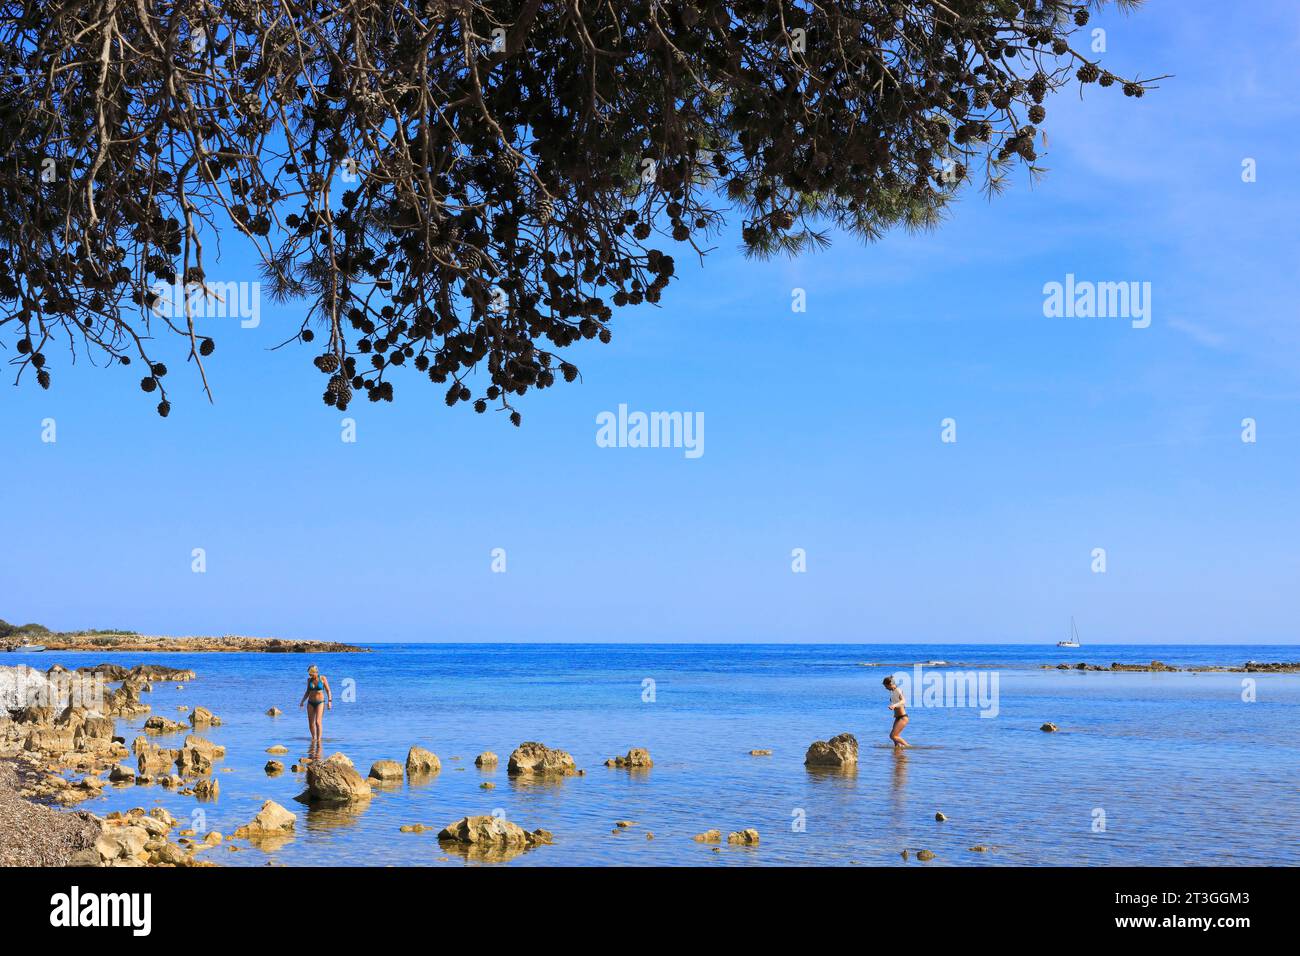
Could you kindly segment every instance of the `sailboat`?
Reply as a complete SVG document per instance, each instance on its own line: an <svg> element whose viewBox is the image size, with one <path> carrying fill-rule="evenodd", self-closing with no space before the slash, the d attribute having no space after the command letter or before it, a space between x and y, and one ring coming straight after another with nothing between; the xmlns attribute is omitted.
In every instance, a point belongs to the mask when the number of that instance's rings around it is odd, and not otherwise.
<svg viewBox="0 0 1300 956"><path fill-rule="evenodd" d="M1071 631L1069 639L1057 642L1057 647L1062 648L1077 648L1081 647L1076 626L1073 617L1071 617Z"/></svg>

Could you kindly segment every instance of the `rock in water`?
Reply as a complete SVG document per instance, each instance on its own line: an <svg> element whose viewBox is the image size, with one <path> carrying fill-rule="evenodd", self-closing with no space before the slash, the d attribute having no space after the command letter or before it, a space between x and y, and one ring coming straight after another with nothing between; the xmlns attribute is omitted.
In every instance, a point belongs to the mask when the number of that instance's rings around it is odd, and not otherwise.
<svg viewBox="0 0 1300 956"><path fill-rule="evenodd" d="M1051 722L1047 722L1042 725L1040 729L1044 732L1056 732L1059 730L1058 726Z"/></svg>
<svg viewBox="0 0 1300 956"><path fill-rule="evenodd" d="M276 717L282 715L282 711L277 707L273 706L266 711L266 716Z"/></svg>
<svg viewBox="0 0 1300 956"><path fill-rule="evenodd" d="M711 829L695 835L693 838L696 842L709 843L721 843L721 834L719 830L715 829Z"/></svg>
<svg viewBox="0 0 1300 956"><path fill-rule="evenodd" d="M196 728L200 726L220 726L222 722L220 718L215 715L205 707L196 706L190 715L191 724Z"/></svg>
<svg viewBox="0 0 1300 956"><path fill-rule="evenodd" d="M939 811L935 812L935 820L938 822L943 822L948 819L945 814Z"/></svg>
<svg viewBox="0 0 1300 956"><path fill-rule="evenodd" d="M273 801L267 800L250 823L237 829L233 835L238 838L254 840L268 836L278 836L290 833L295 829L296 815Z"/></svg>
<svg viewBox="0 0 1300 956"><path fill-rule="evenodd" d="M571 755L566 752L549 748L539 742L523 742L511 753L508 763L508 773L515 775L546 775L565 776L578 774L577 768Z"/></svg>
<svg viewBox="0 0 1300 956"><path fill-rule="evenodd" d="M856 766L858 762L858 743L853 734L843 733L825 741L815 741L807 750L804 766L824 768L843 769Z"/></svg>
<svg viewBox="0 0 1300 956"><path fill-rule="evenodd" d="M927 849L922 849L917 852L917 859L924 862L931 860L935 858L935 854L931 851Z"/></svg>
<svg viewBox="0 0 1300 956"><path fill-rule="evenodd" d="M345 756L341 754L335 754L325 760L312 762L307 769L307 789L295 799L309 803L340 803L364 801L372 796L370 784L360 776Z"/></svg>
<svg viewBox="0 0 1300 956"><path fill-rule="evenodd" d="M748 828L738 832L733 832L728 835L728 844L751 845L757 845L760 841L758 830L752 828Z"/></svg>
<svg viewBox="0 0 1300 956"><path fill-rule="evenodd" d="M151 744L146 743L136 751L138 756L137 762L138 772L142 775L148 775L166 772L180 757L180 751L157 747Z"/></svg>
<svg viewBox="0 0 1300 956"><path fill-rule="evenodd" d="M771 749L752 749L749 754L756 757L761 756L771 756L773 752Z"/></svg>
<svg viewBox="0 0 1300 956"><path fill-rule="evenodd" d="M475 758L475 765L481 768L494 767L498 766L499 760L498 755L491 751L484 751Z"/></svg>
<svg viewBox="0 0 1300 956"><path fill-rule="evenodd" d="M403 767L394 760L380 760L373 764L369 772L369 777L379 781L400 781L403 777Z"/></svg>
<svg viewBox="0 0 1300 956"><path fill-rule="evenodd" d="M272 760L266 763L264 767L265 772L269 777L283 773L284 769L283 762Z"/></svg>
<svg viewBox="0 0 1300 956"><path fill-rule="evenodd" d="M147 732L166 734L182 732L186 729L186 725L160 716L155 715L148 718L143 725L143 730Z"/></svg>
<svg viewBox="0 0 1300 956"><path fill-rule="evenodd" d="M417 745L410 748L406 761L406 773L411 776L421 776L439 772L441 766L440 761L436 754Z"/></svg>
<svg viewBox="0 0 1300 956"><path fill-rule="evenodd" d="M437 836L440 841L491 847L530 846L552 843L551 834L544 830L527 832L516 824L499 817L488 815L479 815L463 818L445 827Z"/></svg>
<svg viewBox="0 0 1300 956"><path fill-rule="evenodd" d="M653 762L648 751L643 748L631 748L626 755L612 758L606 761L605 766L633 769L641 769L653 767Z"/></svg>

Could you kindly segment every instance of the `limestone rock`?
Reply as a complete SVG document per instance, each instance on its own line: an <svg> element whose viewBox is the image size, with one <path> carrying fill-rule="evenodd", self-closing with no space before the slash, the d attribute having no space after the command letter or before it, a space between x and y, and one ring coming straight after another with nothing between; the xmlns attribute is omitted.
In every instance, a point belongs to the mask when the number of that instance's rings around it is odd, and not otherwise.
<svg viewBox="0 0 1300 956"><path fill-rule="evenodd" d="M832 738L828 741L816 741L808 748L805 759L805 766L822 768L845 769L856 766L858 762L858 743L853 734L843 733Z"/></svg>
<svg viewBox="0 0 1300 956"><path fill-rule="evenodd" d="M757 845L760 841L759 832L753 828L748 828L741 831L735 832L731 832L728 836L728 843L742 845Z"/></svg>
<svg viewBox="0 0 1300 956"><path fill-rule="evenodd" d="M571 755L561 750L551 749L538 742L523 742L511 753L508 763L508 773L515 775L533 775L562 776L575 775L578 771Z"/></svg>
<svg viewBox="0 0 1300 956"><path fill-rule="evenodd" d="M481 768L494 767L498 766L499 760L498 755L491 751L484 751L475 758L475 765Z"/></svg>
<svg viewBox="0 0 1300 956"><path fill-rule="evenodd" d="M137 749L137 762L138 772L143 775L166 773L180 756L180 751L163 748L147 743Z"/></svg>
<svg viewBox="0 0 1300 956"><path fill-rule="evenodd" d="M528 832L516 824L499 817L488 815L480 815L462 818L449 825L437 834L440 841L472 845L499 846L529 846L552 842L551 835L543 830Z"/></svg>
<svg viewBox="0 0 1300 956"><path fill-rule="evenodd" d="M190 714L190 721L192 726L196 728L200 726L220 726L222 723L221 719L215 715L208 709L202 706L196 706Z"/></svg>
<svg viewBox="0 0 1300 956"><path fill-rule="evenodd" d="M335 754L325 760L312 762L307 769L307 789L295 799L308 803L344 803L368 800L372 794L371 786L355 769L343 754Z"/></svg>
<svg viewBox="0 0 1300 956"><path fill-rule="evenodd" d="M436 754L422 747L415 745L410 748L406 760L406 773L411 776L421 776L439 772L442 764Z"/></svg>
<svg viewBox="0 0 1300 956"><path fill-rule="evenodd" d="M265 764L264 769L265 773L269 776L273 776L283 773L284 769L284 765L281 761L271 760Z"/></svg>
<svg viewBox="0 0 1300 956"><path fill-rule="evenodd" d="M641 748L632 748L623 756L617 756L606 761L605 766L633 769L645 769L654 766L648 750Z"/></svg>
<svg viewBox="0 0 1300 956"><path fill-rule="evenodd" d="M297 816L272 800L266 800L260 810L251 822L237 829L232 836L237 838L254 840L269 836L289 834L295 829Z"/></svg>
<svg viewBox="0 0 1300 956"><path fill-rule="evenodd" d="M120 861L138 860L145 851L145 846L150 840L150 835L144 827L132 825L120 825L118 826L106 826L101 832L95 843L95 849L104 863L114 863Z"/></svg>
<svg viewBox="0 0 1300 956"><path fill-rule="evenodd" d="M167 734L183 732L187 729L186 725L179 722L170 720L161 716L156 715L148 718L142 728L148 733Z"/></svg>
<svg viewBox="0 0 1300 956"><path fill-rule="evenodd" d="M720 843L722 838L719 830L715 829L711 829L695 835L693 838L696 842L709 843Z"/></svg>
<svg viewBox="0 0 1300 956"><path fill-rule="evenodd" d="M379 760L372 765L368 776L376 780L388 782L403 780L403 767L394 760Z"/></svg>

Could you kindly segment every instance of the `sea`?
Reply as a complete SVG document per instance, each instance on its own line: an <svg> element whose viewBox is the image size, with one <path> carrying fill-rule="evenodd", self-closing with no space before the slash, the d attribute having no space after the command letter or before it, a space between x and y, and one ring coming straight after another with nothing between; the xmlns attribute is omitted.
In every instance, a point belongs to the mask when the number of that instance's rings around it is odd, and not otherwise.
<svg viewBox="0 0 1300 956"><path fill-rule="evenodd" d="M152 786L113 786L78 807L97 813L162 806L199 833L231 834L271 799L299 815L294 837L271 848L229 838L205 857L224 866L827 866L1295 865L1300 862L1300 674L1086 672L1054 665L1164 662L1173 666L1239 666L1248 661L1300 661L1300 646L1089 646L1078 649L1020 645L377 644L360 654L12 654L0 663L32 666L158 663L197 671L182 688L159 680L144 698L158 715L185 720L178 707L206 706L224 721L202 734L228 751L216 768L220 796L207 802ZM435 751L443 769L430 780L379 788L364 805L314 808L298 800L306 777L287 768L307 752L309 733L302 698L308 664L316 664L334 687L335 707L325 714L325 754L343 752L364 776L377 759L403 761L412 744ZM439 844L436 831L460 817L488 813L553 834L553 844L485 859ZM510 751L526 740L569 751L584 774L545 783L509 776ZM852 733L860 746L857 770L831 773L804 767L810 743ZM898 674L908 697L910 750L897 752L887 740L891 722L883 676ZM636 747L648 749L655 765L645 772L606 767L606 760ZM287 746L284 775L269 777L263 769L273 745ZM128 744L141 732L143 716L117 722ZM757 829L757 845L729 845L727 833ZM496 769L478 769L474 757L485 750L500 756ZM711 828L723 834L720 846L693 839ZM183 735L150 737L163 745L180 746ZM414 823L432 828L422 833L400 832Z"/></svg>

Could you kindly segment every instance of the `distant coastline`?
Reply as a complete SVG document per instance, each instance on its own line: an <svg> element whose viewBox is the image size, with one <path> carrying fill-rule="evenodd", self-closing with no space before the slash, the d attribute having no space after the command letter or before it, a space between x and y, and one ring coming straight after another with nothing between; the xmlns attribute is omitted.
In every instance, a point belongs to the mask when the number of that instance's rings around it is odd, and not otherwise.
<svg viewBox="0 0 1300 956"><path fill-rule="evenodd" d="M245 652L266 653L365 653L369 648L337 642L228 635L224 636L170 636L144 635L128 630L90 630L70 632L56 632L38 624L14 626L0 619L0 651L18 651L25 647L37 646L52 651L149 652L186 653Z"/></svg>
<svg viewBox="0 0 1300 956"><path fill-rule="evenodd" d="M228 652L291 653L367 653L371 649L339 642L236 636L209 637L197 636L180 637L93 633L89 634L61 634L41 641L48 651L166 652L203 653Z"/></svg>

